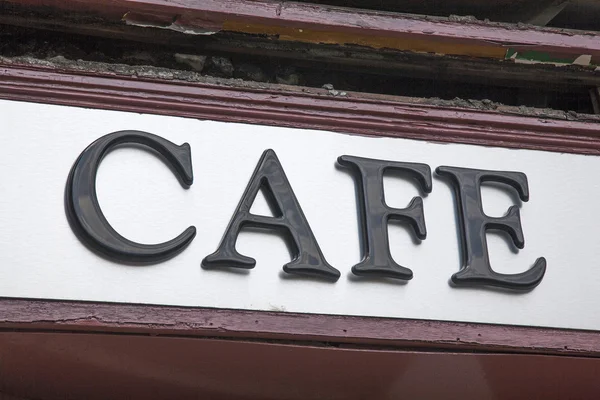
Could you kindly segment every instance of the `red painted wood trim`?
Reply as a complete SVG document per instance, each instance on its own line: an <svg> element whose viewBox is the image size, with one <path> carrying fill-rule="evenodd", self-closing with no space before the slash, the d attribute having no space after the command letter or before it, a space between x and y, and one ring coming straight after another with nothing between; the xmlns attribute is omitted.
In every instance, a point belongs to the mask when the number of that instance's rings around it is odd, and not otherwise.
<svg viewBox="0 0 600 400"><path fill-rule="evenodd" d="M292 88L283 89L274 84L248 87L237 86L230 80L229 85L124 76L117 76L108 72L64 71L51 67L9 65L0 63L0 98L36 102L225 121L315 129L375 136L389 136L440 142L460 143L572 153L600 155L600 123L549 119L518 115L508 115L498 111L461 109L414 103L386 98L370 98L366 95L350 93L344 98L329 96L327 90Z"/></svg>
<svg viewBox="0 0 600 400"><path fill-rule="evenodd" d="M499 44L506 47L566 54L600 56L600 34L588 32L566 31L553 28L521 27L477 21L473 22L453 21L444 18L426 17L375 11L351 9L321 5L267 0L114 0L91 1L83 0L11 0L6 2L39 7L43 6L65 11L82 11L119 21L127 12L151 16L161 21L173 21L177 19L187 27L213 28L217 30L226 21L239 21L245 23L288 28L301 28L315 31L344 33L404 39L431 40L482 46L495 46Z"/></svg>
<svg viewBox="0 0 600 400"><path fill-rule="evenodd" d="M176 336L236 338L304 342L311 341L357 345L363 347L405 348L427 350L505 352L543 354L555 354L600 357L600 332L437 321L289 313L144 305L12 299L0 299L0 330L51 331L70 331L131 333Z"/></svg>

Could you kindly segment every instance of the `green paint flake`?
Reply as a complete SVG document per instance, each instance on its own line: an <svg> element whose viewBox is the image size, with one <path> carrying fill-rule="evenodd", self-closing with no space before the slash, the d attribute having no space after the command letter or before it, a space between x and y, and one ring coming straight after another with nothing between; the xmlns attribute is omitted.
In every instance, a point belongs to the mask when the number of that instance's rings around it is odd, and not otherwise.
<svg viewBox="0 0 600 400"><path fill-rule="evenodd" d="M517 61L535 63L539 63L562 64L567 65L572 64L583 55L563 54L551 53L532 50L528 51L518 51L512 48L508 48L505 59L513 59ZM582 64L580 59L579 65L589 65L592 63L586 61Z"/></svg>

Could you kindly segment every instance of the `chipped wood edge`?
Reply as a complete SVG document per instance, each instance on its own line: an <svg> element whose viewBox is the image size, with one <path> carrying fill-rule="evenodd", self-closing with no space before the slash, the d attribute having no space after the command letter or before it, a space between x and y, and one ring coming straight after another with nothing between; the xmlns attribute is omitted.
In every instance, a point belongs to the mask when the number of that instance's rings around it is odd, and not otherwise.
<svg viewBox="0 0 600 400"><path fill-rule="evenodd" d="M324 130L359 135L398 137L446 143L458 143L582 154L600 155L600 123L545 117L543 112L532 112L528 115L519 115L484 109L470 109L396 100L390 96L377 96L354 93L334 96L326 90L242 82L236 80L204 82L179 80L173 72L156 69L127 70L128 75L119 75L113 70L64 70L55 66L7 64L0 59L0 98L16 100L214 120Z"/></svg>
<svg viewBox="0 0 600 400"><path fill-rule="evenodd" d="M412 349L432 351L471 351L546 354L595 357L600 357L600 332L576 330L439 321L275 312L145 305L71 301L59 301L0 298L0 330L105 333L109 332L116 333L192 337L205 337L284 342L316 342L358 347Z"/></svg>

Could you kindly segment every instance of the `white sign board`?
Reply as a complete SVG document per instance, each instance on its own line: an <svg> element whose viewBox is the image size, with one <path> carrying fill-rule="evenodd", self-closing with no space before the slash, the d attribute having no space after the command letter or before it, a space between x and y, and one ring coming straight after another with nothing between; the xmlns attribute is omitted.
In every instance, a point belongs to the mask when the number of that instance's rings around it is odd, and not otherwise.
<svg viewBox="0 0 600 400"><path fill-rule="evenodd" d="M0 297L80 300L366 316L476 322L600 330L600 238L596 230L600 217L600 157L472 146L440 144L394 138L365 137L318 131L249 125L7 101L0 101L0 188ZM350 271L361 259L362 226L357 211L360 201L354 174L335 163L340 155L429 165L433 172L439 165L498 171L519 171L527 176L530 199L521 203L515 191L499 185L482 186L483 211L489 216L502 217L513 204L518 206L526 246L518 251L506 234L486 233L491 268L498 273L515 274L528 270L542 256L548 262L544 277L533 290L503 290L483 285L458 287L449 280L463 265L460 213L452 182L432 173L432 191L426 197L412 180L392 176L384 178L385 200L390 208L405 208L414 196L422 196L427 238L418 244L409 225L389 225L389 246L393 260L413 271L412 280L360 277ZM102 257L82 244L72 230L65 213L65 186L72 167L85 148L102 136L121 130L148 131L178 145L190 143L194 182L185 190L160 158L139 147L118 148L107 155L99 167L96 182L98 198L103 214L117 232L131 241L149 244L169 241L193 224L198 232L187 248L173 258L150 265L131 265ZM257 260L254 269L201 268L202 259L216 251L264 151L273 148L324 258L342 274L338 280L300 277L282 271L282 266L290 262L290 253L281 237L270 232L241 231L236 250ZM265 201L257 198L251 212L270 215Z"/></svg>

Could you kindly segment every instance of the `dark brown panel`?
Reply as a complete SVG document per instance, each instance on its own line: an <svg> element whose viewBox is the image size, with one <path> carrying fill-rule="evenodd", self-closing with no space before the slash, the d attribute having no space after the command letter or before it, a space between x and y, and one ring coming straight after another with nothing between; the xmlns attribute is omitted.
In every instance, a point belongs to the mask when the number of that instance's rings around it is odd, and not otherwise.
<svg viewBox="0 0 600 400"><path fill-rule="evenodd" d="M293 400L318 399L340 400L369 399L526 399L530 398L551 399L595 398L600 390L600 360L549 356L438 353L425 353L390 351L371 351L326 347L314 347L199 339L163 338L119 335L43 334L1 333L0 338L0 390L17 395L46 400L59 399L231 399Z"/></svg>

